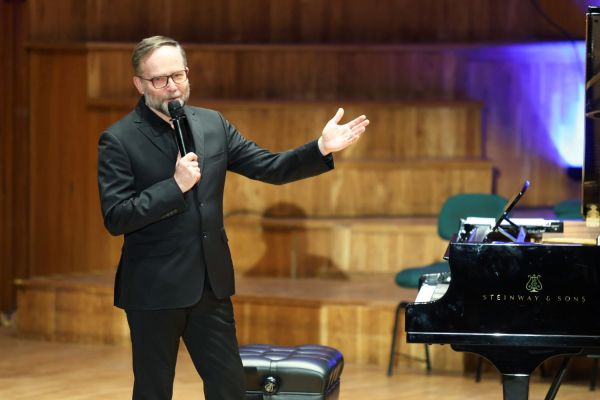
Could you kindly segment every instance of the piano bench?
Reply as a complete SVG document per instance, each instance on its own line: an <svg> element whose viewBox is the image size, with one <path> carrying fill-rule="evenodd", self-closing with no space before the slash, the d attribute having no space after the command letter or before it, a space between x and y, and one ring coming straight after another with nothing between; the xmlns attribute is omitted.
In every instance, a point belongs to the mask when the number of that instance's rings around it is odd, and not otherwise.
<svg viewBox="0 0 600 400"><path fill-rule="evenodd" d="M270 399L275 400L299 400L303 399L318 400L335 400L339 398L340 379L344 364L342 353L333 348L319 345L306 345L291 347L255 344L239 347L246 380L246 400Z"/></svg>

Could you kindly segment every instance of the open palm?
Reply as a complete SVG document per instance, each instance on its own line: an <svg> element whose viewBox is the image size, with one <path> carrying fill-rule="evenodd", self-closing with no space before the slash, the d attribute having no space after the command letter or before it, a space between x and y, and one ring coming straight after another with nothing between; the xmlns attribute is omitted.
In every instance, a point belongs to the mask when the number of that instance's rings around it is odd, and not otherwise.
<svg viewBox="0 0 600 400"><path fill-rule="evenodd" d="M339 151L356 142L365 130L369 122L369 121L364 114L345 124L341 125L339 123L344 114L343 108L339 108L337 112L333 118L327 122L322 132L322 149L325 154Z"/></svg>

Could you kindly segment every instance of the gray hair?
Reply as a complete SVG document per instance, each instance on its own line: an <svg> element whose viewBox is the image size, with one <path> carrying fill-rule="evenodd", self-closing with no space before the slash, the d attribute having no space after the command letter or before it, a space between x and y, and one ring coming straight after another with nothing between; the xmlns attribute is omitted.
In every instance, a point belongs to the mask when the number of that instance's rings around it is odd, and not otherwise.
<svg viewBox="0 0 600 400"><path fill-rule="evenodd" d="M165 46L172 46L178 48L180 51L184 62L184 66L187 66L187 59L185 51L181 45L174 39L164 36L153 36L151 37L145 38L136 45L133 51L131 59L134 72L137 75L141 75L140 64L144 58L158 48Z"/></svg>

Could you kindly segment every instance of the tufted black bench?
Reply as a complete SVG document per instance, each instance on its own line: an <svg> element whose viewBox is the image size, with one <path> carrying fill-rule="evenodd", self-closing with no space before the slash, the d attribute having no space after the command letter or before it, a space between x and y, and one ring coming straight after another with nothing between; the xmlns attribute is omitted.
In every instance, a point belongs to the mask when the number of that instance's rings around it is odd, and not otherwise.
<svg viewBox="0 0 600 400"><path fill-rule="evenodd" d="M253 400L265 399L278 400L337 400L339 396L340 379L343 368L343 355L337 350L330 347L318 345L306 345L290 347L267 345L249 345L240 347L240 351L246 378L246 400Z"/></svg>

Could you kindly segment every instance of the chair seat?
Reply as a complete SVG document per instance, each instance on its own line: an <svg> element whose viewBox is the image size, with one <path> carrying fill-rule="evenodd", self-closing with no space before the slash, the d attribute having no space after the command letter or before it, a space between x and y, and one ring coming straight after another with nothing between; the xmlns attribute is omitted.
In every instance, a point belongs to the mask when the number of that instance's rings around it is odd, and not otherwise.
<svg viewBox="0 0 600 400"><path fill-rule="evenodd" d="M343 357L340 351L331 347L319 345L306 345L291 347L262 344L240 346L240 353L246 378L246 400L262 399L281 400L337 400L339 396L340 379L344 364Z"/></svg>
<svg viewBox="0 0 600 400"><path fill-rule="evenodd" d="M419 278L425 274L432 273L449 272L449 265L447 261L441 261L422 267L407 268L397 273L395 277L395 281L398 286L409 288L418 288Z"/></svg>

